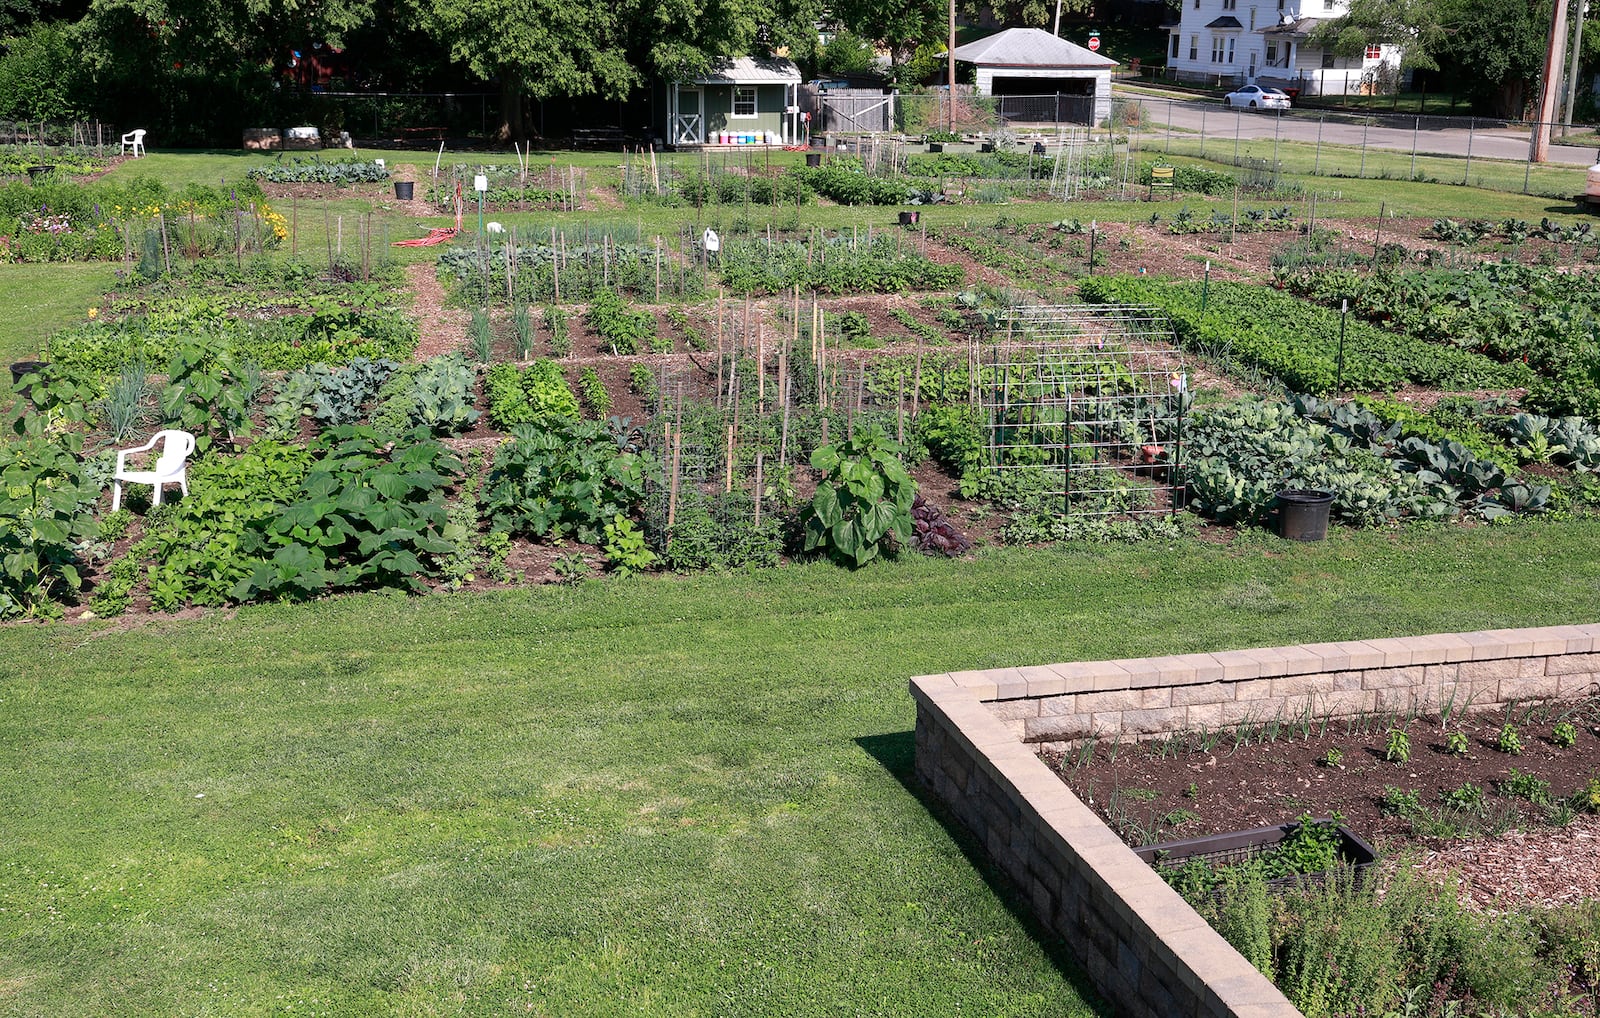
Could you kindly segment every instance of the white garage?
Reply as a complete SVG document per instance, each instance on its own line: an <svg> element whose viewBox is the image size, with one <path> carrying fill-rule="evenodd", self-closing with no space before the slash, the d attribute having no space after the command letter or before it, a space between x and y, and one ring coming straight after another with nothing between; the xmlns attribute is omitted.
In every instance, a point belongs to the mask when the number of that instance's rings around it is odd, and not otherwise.
<svg viewBox="0 0 1600 1018"><path fill-rule="evenodd" d="M1030 112L1007 119L1022 119L1102 123L1111 116L1111 73L1117 62L1038 28L1013 28L962 46L953 51L956 59L976 66L976 94L1040 98L1016 108ZM1044 103L1045 96L1055 101Z"/></svg>

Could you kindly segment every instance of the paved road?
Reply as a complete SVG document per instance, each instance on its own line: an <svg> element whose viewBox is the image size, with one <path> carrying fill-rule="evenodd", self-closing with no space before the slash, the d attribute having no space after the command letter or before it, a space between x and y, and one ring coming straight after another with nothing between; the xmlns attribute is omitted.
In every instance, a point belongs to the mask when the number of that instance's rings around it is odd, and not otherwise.
<svg viewBox="0 0 1600 1018"><path fill-rule="evenodd" d="M1360 115L1315 111L1254 111L1229 109L1216 100L1168 100L1129 92L1118 97L1142 101L1151 130L1164 130L1167 125L1220 141L1282 138L1291 141L1328 144L1385 149L1418 154L1525 161L1529 151L1529 129L1491 122L1490 126L1474 125L1470 118L1375 114L1368 120ZM1588 167L1596 161L1596 148L1551 144L1549 163Z"/></svg>

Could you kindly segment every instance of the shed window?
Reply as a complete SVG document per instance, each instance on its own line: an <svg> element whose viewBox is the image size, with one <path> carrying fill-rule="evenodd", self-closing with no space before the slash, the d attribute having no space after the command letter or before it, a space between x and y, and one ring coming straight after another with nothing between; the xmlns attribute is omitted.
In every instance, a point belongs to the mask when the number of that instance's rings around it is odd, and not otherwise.
<svg viewBox="0 0 1600 1018"><path fill-rule="evenodd" d="M733 93L733 104L732 115L736 117L755 117L757 112L756 91L755 86L735 86Z"/></svg>
<svg viewBox="0 0 1600 1018"><path fill-rule="evenodd" d="M1365 60L1380 60L1382 57L1382 50L1381 45L1367 45L1365 51Z"/></svg>

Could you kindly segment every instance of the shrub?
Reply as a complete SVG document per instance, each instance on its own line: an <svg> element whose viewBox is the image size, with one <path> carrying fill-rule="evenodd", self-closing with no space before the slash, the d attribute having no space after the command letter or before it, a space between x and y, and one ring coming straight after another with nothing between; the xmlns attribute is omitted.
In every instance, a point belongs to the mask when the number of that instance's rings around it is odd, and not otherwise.
<svg viewBox="0 0 1600 1018"><path fill-rule="evenodd" d="M0 587L0 619L28 616L50 616L60 613L56 603L82 587L77 544L96 535L90 507L99 490L85 483L79 454L80 442L74 435L28 436L0 447Z"/></svg>

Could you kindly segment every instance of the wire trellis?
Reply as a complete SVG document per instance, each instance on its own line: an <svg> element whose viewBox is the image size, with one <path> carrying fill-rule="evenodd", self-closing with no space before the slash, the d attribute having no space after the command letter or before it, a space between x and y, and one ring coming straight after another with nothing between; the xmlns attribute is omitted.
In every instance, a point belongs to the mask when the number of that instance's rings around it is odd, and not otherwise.
<svg viewBox="0 0 1600 1018"><path fill-rule="evenodd" d="M1011 307L996 314L992 346L973 355L985 362L974 375L987 464L998 471L1029 474L1036 484L1042 475L1060 494L1061 514L1108 516L1176 510L1180 502L1178 475L1182 460L1184 417L1188 402L1187 373L1171 342L1171 328L1165 317L1150 308L1123 306L1032 305Z"/></svg>

